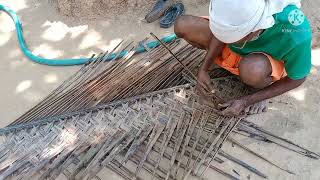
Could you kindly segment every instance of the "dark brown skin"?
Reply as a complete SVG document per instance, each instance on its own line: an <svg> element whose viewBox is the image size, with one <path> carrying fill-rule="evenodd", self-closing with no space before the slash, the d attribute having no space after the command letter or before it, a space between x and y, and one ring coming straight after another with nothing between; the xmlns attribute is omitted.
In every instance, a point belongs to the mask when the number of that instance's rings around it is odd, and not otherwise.
<svg viewBox="0 0 320 180"><path fill-rule="evenodd" d="M271 76L271 65L268 59L262 54L250 54L243 59L239 67L241 80L252 87L261 89L252 94L220 105L223 110L222 113L227 116L238 116L249 106L267 99L280 95L298 87L305 81L305 79L295 80L286 77L273 83ZM206 56L198 74L198 81L205 85L205 90L211 93L212 87L209 75L209 71L214 59L220 55L225 44L214 37L209 27L209 21L203 18L194 16L182 16L176 20L174 29L177 36L184 39L188 42L196 47L207 50ZM253 38L256 34L262 31L257 31L250 34L236 43L240 45ZM255 72L251 70L255 68ZM256 61L252 61L253 58Z"/></svg>
<svg viewBox="0 0 320 180"><path fill-rule="evenodd" d="M243 97L239 99L233 100L221 105L221 107L226 108L222 113L225 115L230 116L236 116L241 114L245 109L247 107L256 103L285 93L300 86L305 80L306 78L298 80L293 80L287 77L284 78L261 90L251 95Z"/></svg>
<svg viewBox="0 0 320 180"><path fill-rule="evenodd" d="M211 81L209 75L209 70L213 63L213 59L214 59L220 55L225 44L214 37L209 27L209 23L206 19L198 17L192 16L181 16L176 20L174 28L175 34L179 37L184 39L192 45L201 49L207 49L207 54L198 74L198 79L205 87L207 92L211 92L212 86ZM201 85L197 87L201 90Z"/></svg>

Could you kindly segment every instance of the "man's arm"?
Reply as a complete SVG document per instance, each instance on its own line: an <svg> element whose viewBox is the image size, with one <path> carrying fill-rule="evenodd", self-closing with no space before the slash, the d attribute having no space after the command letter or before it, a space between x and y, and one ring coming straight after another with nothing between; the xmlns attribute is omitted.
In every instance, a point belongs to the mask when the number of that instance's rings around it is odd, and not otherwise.
<svg viewBox="0 0 320 180"><path fill-rule="evenodd" d="M246 106L248 106L264 100L269 99L276 96L280 95L298 87L304 82L306 78L305 78L298 80L293 80L288 77L286 77L282 79L278 81L277 81L271 85L262 90L259 91L254 94L244 97L244 98L246 102Z"/></svg>
<svg viewBox="0 0 320 180"><path fill-rule="evenodd" d="M236 100L231 101L221 105L221 107L226 108L223 112L224 115L232 116L236 116L238 115L245 110L245 108L249 106L262 101L268 99L272 98L287 92L300 86L306 79L307 78L304 78L299 80L295 80L288 78L290 77L286 77L282 79L263 89L251 95L246 96Z"/></svg>
<svg viewBox="0 0 320 180"><path fill-rule="evenodd" d="M211 66L213 63L214 59L220 55L225 45L225 44L213 36L211 37L210 43L208 47L207 53L205 57L204 61L200 68L198 75L198 81L203 84L204 87L206 91L211 92L212 88L211 81L209 75L209 70ZM198 88L202 88L199 86L198 84Z"/></svg>

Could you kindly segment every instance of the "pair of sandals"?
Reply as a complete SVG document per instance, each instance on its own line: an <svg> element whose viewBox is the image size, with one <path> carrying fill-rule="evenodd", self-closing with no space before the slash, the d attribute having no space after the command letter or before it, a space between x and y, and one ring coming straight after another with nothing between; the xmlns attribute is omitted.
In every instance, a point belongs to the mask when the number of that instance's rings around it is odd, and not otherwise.
<svg viewBox="0 0 320 180"><path fill-rule="evenodd" d="M157 1L152 10L146 15L145 20L149 23L153 22L160 18L160 27L163 28L168 28L172 26L177 18L185 13L185 9L183 4L181 3L174 3L174 1L172 0L157 0Z"/></svg>

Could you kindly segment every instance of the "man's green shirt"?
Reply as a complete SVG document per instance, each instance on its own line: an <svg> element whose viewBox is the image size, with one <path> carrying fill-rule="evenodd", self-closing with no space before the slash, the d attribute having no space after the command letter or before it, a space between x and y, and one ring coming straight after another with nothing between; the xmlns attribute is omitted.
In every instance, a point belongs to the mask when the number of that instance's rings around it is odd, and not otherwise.
<svg viewBox="0 0 320 180"><path fill-rule="evenodd" d="M270 55L275 59L284 62L285 68L289 78L296 80L304 78L310 73L311 65L311 53L312 35L312 31L309 23L307 19L303 14L300 9L295 6L291 5L285 8L282 12L274 15L275 22L274 26L266 30L260 35L258 39L248 42L242 49L234 44L230 44L229 47L232 51L241 55L247 55L253 52L263 52Z"/></svg>

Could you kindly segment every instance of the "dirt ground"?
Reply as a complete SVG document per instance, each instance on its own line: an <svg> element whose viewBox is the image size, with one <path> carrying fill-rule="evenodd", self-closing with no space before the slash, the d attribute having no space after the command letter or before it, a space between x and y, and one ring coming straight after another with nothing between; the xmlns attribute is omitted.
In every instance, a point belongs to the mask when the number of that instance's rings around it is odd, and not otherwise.
<svg viewBox="0 0 320 180"><path fill-rule="evenodd" d="M119 11L118 15L112 16L108 10L100 16L91 14L89 18L71 18L58 11L54 0L46 1L42 0L0 0L0 4L5 4L16 10L23 24L24 35L29 48L36 54L50 58L64 58L84 56L89 56L93 53L98 53L112 48L115 44L123 39L139 41L147 37L150 31L162 36L173 33L173 29L160 29L158 22L147 24L141 20L145 17L144 9L137 10L134 14ZM25 112L37 103L77 70L80 66L66 67L52 67L36 64L24 57L18 46L14 25L9 17L4 13L0 13L0 53L2 57L0 63L0 82L2 83L0 91L1 98L0 105L0 126L3 127ZM284 95L273 99L267 113L250 117L250 119L276 134L289 139L316 152L320 152L319 136L320 128L320 104L320 81L319 77L320 63L319 35L320 31L320 21L316 22L316 18L320 19L320 3L313 0L304 5L304 11L313 24L314 34L313 66L311 75L303 86ZM238 137L241 142L284 167L296 172L296 175L290 175L271 166L236 147L226 144L223 149L251 164L266 174L272 180L318 180L320 176L320 161L312 160L295 154L274 145L259 143L250 139ZM196 15L208 15L208 1L204 0L199 1L185 0L186 13ZM221 167L231 173L233 168L241 175L241 179L250 179L257 180L261 178L230 162L225 162ZM122 179L106 169L98 174L103 179ZM217 179L222 180L227 179L213 171L208 171L204 179ZM147 10L152 5L152 1L141 1L146 3Z"/></svg>

